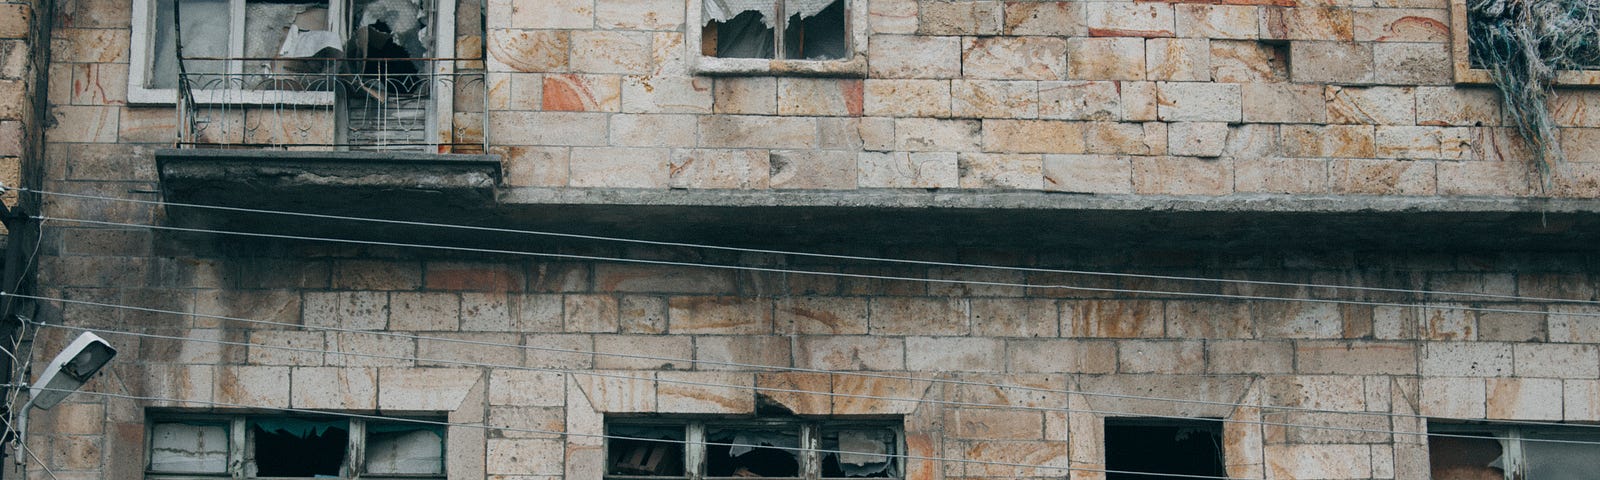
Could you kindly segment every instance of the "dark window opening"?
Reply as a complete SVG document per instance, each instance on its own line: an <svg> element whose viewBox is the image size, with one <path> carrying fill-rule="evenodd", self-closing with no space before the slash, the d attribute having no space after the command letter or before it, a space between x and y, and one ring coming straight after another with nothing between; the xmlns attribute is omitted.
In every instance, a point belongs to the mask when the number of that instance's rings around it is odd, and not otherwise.
<svg viewBox="0 0 1600 480"><path fill-rule="evenodd" d="M845 33L846 29L843 2L834 2L815 15L804 19L799 14L791 16L785 30L785 58L815 60L843 59L847 54Z"/></svg>
<svg viewBox="0 0 1600 480"><path fill-rule="evenodd" d="M1221 420L1192 420L1106 419L1105 432L1105 453L1107 470L1120 473L1106 473L1107 480L1159 480L1172 478L1168 476L1143 474L1172 474L1226 477Z"/></svg>
<svg viewBox="0 0 1600 480"><path fill-rule="evenodd" d="M706 34L714 35L716 47L713 54L718 57L729 58L773 58L775 47L773 29L765 25L762 14L755 11L746 11L725 22L713 22L707 27Z"/></svg>
<svg viewBox="0 0 1600 480"><path fill-rule="evenodd" d="M340 475L349 441L348 429L342 423L282 420L253 422L252 428L254 436L256 476L267 477L310 477L327 475L332 476Z"/></svg>
<svg viewBox="0 0 1600 480"><path fill-rule="evenodd" d="M799 453L799 439L797 433L792 431L754 427L731 426L727 427L708 427L706 434L706 476L711 477L800 477Z"/></svg>
<svg viewBox="0 0 1600 480"><path fill-rule="evenodd" d="M682 427L611 425L606 433L612 438L608 445L608 475L681 477L685 475L684 463L684 431Z"/></svg>

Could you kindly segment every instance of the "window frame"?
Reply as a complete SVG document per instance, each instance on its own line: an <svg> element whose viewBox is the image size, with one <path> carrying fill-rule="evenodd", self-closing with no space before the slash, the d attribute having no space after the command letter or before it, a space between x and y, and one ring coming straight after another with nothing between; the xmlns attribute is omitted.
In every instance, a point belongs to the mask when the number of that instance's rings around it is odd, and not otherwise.
<svg viewBox="0 0 1600 480"><path fill-rule="evenodd" d="M245 470L252 461L254 434L248 423L251 418L333 419L346 422L348 440L341 469L347 469L353 472L350 477L371 480L444 480L448 478L448 435L441 436L441 473L437 475L421 474L365 474L366 427L369 422L383 423L387 422L404 423L408 420L422 420L421 418L397 417L390 419L351 418L335 415L328 416L306 415L280 415L240 413L236 414L149 414L145 422L145 438L143 478L147 480L212 480L220 478L231 478L261 480L302 480L315 477L271 477L246 475ZM225 470L218 473L191 473L161 472L152 470L154 430L159 423L207 422L227 425L228 449Z"/></svg>
<svg viewBox="0 0 1600 480"><path fill-rule="evenodd" d="M178 88L155 88L147 86L155 53L156 2L173 0L132 0L131 33L127 100L130 105L169 106L178 104ZM276 90L246 90L238 88L193 90L195 102L201 104L280 105L333 105L336 100L334 92L311 92ZM455 54L456 0L437 0L434 22L437 32L430 57L444 59L453 58ZM244 7L250 0L228 0L230 4L229 58L243 57L244 47ZM329 29L344 31L353 14L349 0L329 0ZM433 94L430 99L437 113L432 124L449 121L452 116L442 113L453 111L453 94ZM454 75L454 61L433 62L433 75ZM244 71L242 60L228 60L226 75L237 75ZM435 134L442 128L431 128L429 134Z"/></svg>
<svg viewBox="0 0 1600 480"><path fill-rule="evenodd" d="M1492 85L1493 81L1487 69L1471 68L1468 8L1465 0L1450 0L1450 33L1452 45L1452 60L1455 83L1469 85ZM1600 86L1600 68L1589 70L1565 70L1558 72L1555 82L1555 86Z"/></svg>
<svg viewBox="0 0 1600 480"><path fill-rule="evenodd" d="M682 427L684 431L683 476L621 475L609 473L612 443L608 436L602 457L607 464L602 465L602 480L652 480L673 479L696 480L727 480L739 478L706 475L707 444L706 435L708 426L790 427L798 429L800 449L799 464L799 475L795 477L762 477L783 480L845 480L840 477L826 477L822 475L823 455L821 440L825 430L847 429L852 427L889 429L894 433L895 453L891 455L898 475L889 477L857 477L865 478L906 479L906 441L902 420L877 417L854 419L836 418L800 418L786 419L735 417L687 417L683 418L639 417L605 418L604 425L608 435L613 425L638 426Z"/></svg>
<svg viewBox="0 0 1600 480"><path fill-rule="evenodd" d="M822 60L747 58L728 58L703 55L701 47L705 27L704 16L704 0L686 0L686 23L684 47L687 51L691 72L698 75L715 76L811 76L834 77L863 77L867 76L868 26L868 0L842 0L845 20L847 55L841 59ZM782 36L786 21L778 21L774 30L774 36Z"/></svg>

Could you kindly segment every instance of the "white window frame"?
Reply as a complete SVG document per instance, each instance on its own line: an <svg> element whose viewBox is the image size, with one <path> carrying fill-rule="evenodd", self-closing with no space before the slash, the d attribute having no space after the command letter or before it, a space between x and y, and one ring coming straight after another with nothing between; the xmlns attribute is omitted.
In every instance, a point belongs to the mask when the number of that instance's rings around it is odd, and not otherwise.
<svg viewBox="0 0 1600 480"><path fill-rule="evenodd" d="M175 105L178 97L177 88L151 88L147 86L155 48L154 35L159 26L155 25L156 2L169 0L132 0L132 26L127 99L131 105ZM224 104L253 105L289 104L296 105L334 105L334 92L311 92L229 89L194 90L195 102L204 105ZM435 58L453 58L455 54L456 0L438 0L433 23L428 27L436 31L431 56ZM452 131L454 82L450 82L451 91L435 86L431 100L432 108L428 113L427 143L438 144ZM230 0L230 19L229 58L243 57L244 49L244 15L246 0ZM347 30L351 13L348 0L329 0L329 28L338 31ZM435 61L431 63L435 77L448 78L454 75L455 61ZM243 61L228 61L227 75L243 73Z"/></svg>
<svg viewBox="0 0 1600 480"><path fill-rule="evenodd" d="M248 476L245 472L246 466L252 463L254 436L248 424L248 418L274 417L271 415L222 415L203 414L199 415L153 415L146 421L144 471L144 478L148 480L213 480L219 478L232 478L262 480L279 479L300 479L312 477L268 477ZM168 473L151 471L153 432L155 425L163 423L181 423L187 421L212 422L229 425L227 433L229 441L226 471L217 473ZM343 467L352 473L350 478L374 480L403 480L446 479L448 471L448 450L442 461L442 469L447 471L438 475L374 475L365 473L365 456L366 426L369 420L362 418L338 418L334 420L347 420L348 441ZM448 446L448 438L442 438L441 446ZM397 418L393 422L402 423L409 419ZM284 418L303 418L294 416L280 416Z"/></svg>
<svg viewBox="0 0 1600 480"><path fill-rule="evenodd" d="M703 55L701 49L704 27L704 0L687 0L685 47L688 51L691 72L702 75L757 76L777 75L808 76L863 77L867 75L868 27L869 23L867 3L871 0L842 0L846 25L847 56L841 59L821 60L746 58L728 58ZM773 34L781 37L783 22L774 22L778 25Z"/></svg>
<svg viewBox="0 0 1600 480"><path fill-rule="evenodd" d="M679 476L615 475L609 473L610 465L602 465L603 478L609 480L651 480L674 479L698 480L727 478L706 476L706 426L744 426L769 428L791 427L799 430L799 447L802 451L799 460L799 475L795 477L774 477L808 480L839 480L833 477L822 477L821 470L823 459L820 447L823 429L847 429L853 427L887 428L895 433L895 454L891 455L899 475L892 477L874 477L886 479L906 479L905 437L902 422L882 419L854 420L833 418L821 419L789 419L707 418L685 419L657 418L643 419L623 418L606 420L607 433L611 425L681 427L685 430L684 455L684 474ZM604 461L610 461L612 443L607 440Z"/></svg>

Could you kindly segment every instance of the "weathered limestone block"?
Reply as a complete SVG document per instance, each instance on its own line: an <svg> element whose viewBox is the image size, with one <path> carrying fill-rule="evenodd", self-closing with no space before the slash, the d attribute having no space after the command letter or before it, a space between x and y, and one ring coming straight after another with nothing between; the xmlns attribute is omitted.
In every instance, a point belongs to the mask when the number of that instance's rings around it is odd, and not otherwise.
<svg viewBox="0 0 1600 480"><path fill-rule="evenodd" d="M699 413L728 415L751 414L755 411L754 375L750 373L720 372L677 372L666 371L657 373L657 408L659 412L682 413Z"/></svg>
<svg viewBox="0 0 1600 480"><path fill-rule="evenodd" d="M1560 420L1562 416L1562 382L1558 379L1510 378L1498 378L1486 380L1487 417L1493 419L1538 420Z"/></svg>
<svg viewBox="0 0 1600 480"><path fill-rule="evenodd" d="M993 154L964 152L958 155L958 163L960 178L960 187L977 189L988 188L1040 190L1043 186L1042 157L1036 154Z"/></svg>
<svg viewBox="0 0 1600 480"><path fill-rule="evenodd" d="M323 363L323 351L326 347L324 333L320 331L292 331L256 330L249 333L250 346L247 354L248 364L255 365L317 366Z"/></svg>
<svg viewBox="0 0 1600 480"><path fill-rule="evenodd" d="M1593 379L1600 378L1600 349L1594 345L1568 344L1517 343L1513 345L1514 361L1515 376L1525 378L1535 377L1573 379Z"/></svg>
<svg viewBox="0 0 1600 480"><path fill-rule="evenodd" d="M1043 160L1044 190L1086 193L1127 194L1132 192L1132 164L1129 158L1110 155L1044 155Z"/></svg>
<svg viewBox="0 0 1600 480"><path fill-rule="evenodd" d="M824 415L831 414L832 403L830 394L832 387L832 375L821 373L783 372L756 373L757 394L800 415Z"/></svg>
<svg viewBox="0 0 1600 480"><path fill-rule="evenodd" d="M1294 349L1289 341L1240 340L1211 340L1206 342L1208 360L1206 366L1206 373L1229 374L1288 373L1293 369Z"/></svg>
<svg viewBox="0 0 1600 480"><path fill-rule="evenodd" d="M1369 447L1365 445L1344 445L1292 444L1290 445L1268 445L1263 447L1266 461L1266 478L1270 480L1317 478L1369 478L1372 474L1372 461Z"/></svg>
<svg viewBox="0 0 1600 480"><path fill-rule="evenodd" d="M992 440L1045 440L1043 413L1038 411L1028 411L982 408L960 408L947 413L953 418L954 429L947 438Z"/></svg>
<svg viewBox="0 0 1600 480"><path fill-rule="evenodd" d="M1164 316L1166 335L1173 338L1250 338L1254 336L1249 310L1249 303L1239 302L1194 301L1167 301L1164 308Z"/></svg>
<svg viewBox="0 0 1600 480"><path fill-rule="evenodd" d="M1255 39L1260 37L1259 7L1252 5L1204 4L1198 3L1194 4L1180 3L1174 5L1177 33L1177 37L1219 39Z"/></svg>
<svg viewBox="0 0 1600 480"><path fill-rule="evenodd" d="M1219 40L1210 41L1210 77L1212 81L1234 83L1279 82L1287 81L1289 77L1288 47L1251 41Z"/></svg>
<svg viewBox="0 0 1600 480"><path fill-rule="evenodd" d="M1077 337L1124 338L1162 337L1164 325L1164 303L1152 300L1083 300L1062 303L1062 335Z"/></svg>
<svg viewBox="0 0 1600 480"><path fill-rule="evenodd" d="M1166 121L1229 122L1239 122L1242 117L1242 90L1240 85L1191 82L1159 82L1158 87L1158 102L1160 119Z"/></svg>
<svg viewBox="0 0 1600 480"><path fill-rule="evenodd" d="M1018 373L1063 373L1105 374L1115 372L1117 367L1116 346L1113 342L1090 340L1062 339L1039 339L1035 340L1012 340L1007 343L1008 359L1007 371Z"/></svg>
<svg viewBox="0 0 1600 480"><path fill-rule="evenodd" d="M902 35L884 35L873 37L869 49L870 62L869 77L877 79L900 78L953 78L961 76L962 45L960 37L949 36Z"/></svg>
<svg viewBox="0 0 1600 480"><path fill-rule="evenodd" d="M123 29L55 28L51 30L50 56L51 62L74 63L128 63L130 30Z"/></svg>
<svg viewBox="0 0 1600 480"><path fill-rule="evenodd" d="M305 324L312 326L337 327L349 329L376 330L386 328L389 314L389 298L387 292L367 292L351 291L349 292L306 292L303 299Z"/></svg>
<svg viewBox="0 0 1600 480"><path fill-rule="evenodd" d="M725 77L714 79L714 96L713 112L720 114L736 114L771 115L776 113L777 83L775 77Z"/></svg>
<svg viewBox="0 0 1600 480"><path fill-rule="evenodd" d="M25 39L29 37L30 28L32 24L33 11L31 5L23 3L7 4L0 8L0 22L0 39Z"/></svg>
<svg viewBox="0 0 1600 480"><path fill-rule="evenodd" d="M384 368L378 370L378 408L384 410L411 411L448 411L455 410L473 387L481 381L478 369L436 368Z"/></svg>
<svg viewBox="0 0 1600 480"><path fill-rule="evenodd" d="M950 82L937 80L885 80L869 79L864 81L864 114L872 116L912 117L947 117L951 114L950 91Z"/></svg>
<svg viewBox="0 0 1600 480"><path fill-rule="evenodd" d="M953 371L995 372L1005 371L1005 346L1002 340L964 337L907 337L906 342L906 369L913 371L938 372Z"/></svg>
<svg viewBox="0 0 1600 480"><path fill-rule="evenodd" d="M1304 194L1327 193L1329 189L1328 170L1330 161L1315 159L1272 158L1260 158L1256 159L1238 158L1235 162L1235 189L1240 192L1282 193L1289 194Z"/></svg>
<svg viewBox="0 0 1600 480"><path fill-rule="evenodd" d="M954 120L919 118L902 118L894 120L894 150L917 152L944 152L977 151L982 148L982 129L985 124L975 120Z"/></svg>
<svg viewBox="0 0 1600 480"><path fill-rule="evenodd" d="M1039 118L1070 120L1115 121L1123 118L1121 103L1122 94L1119 82L1105 81L1052 81L1038 83L1038 114Z"/></svg>
<svg viewBox="0 0 1600 480"><path fill-rule="evenodd" d="M1380 87L1360 88L1329 86L1325 89L1324 96L1327 102L1327 119L1328 123L1382 125L1417 125L1417 109L1414 97L1416 91L1415 87Z"/></svg>
<svg viewBox="0 0 1600 480"><path fill-rule="evenodd" d="M499 142L515 145L601 146L606 145L606 114L583 112L536 112L514 111L492 111L489 115L490 127Z"/></svg>
<svg viewBox="0 0 1600 480"><path fill-rule="evenodd" d="M871 377L836 373L833 377L833 404L832 409L835 415L877 415L908 414L913 412L930 390L931 382L916 374L909 374L903 378L893 378Z"/></svg>
<svg viewBox="0 0 1600 480"><path fill-rule="evenodd" d="M1085 8L1087 25L1090 36L1101 37L1173 37L1176 30L1173 5L1165 2L1088 2Z"/></svg>
<svg viewBox="0 0 1600 480"><path fill-rule="evenodd" d="M669 299L669 330L676 333L725 334L772 334L772 304L770 300L759 298L733 297L697 297L673 297Z"/></svg>
<svg viewBox="0 0 1600 480"><path fill-rule="evenodd" d="M1145 80L1145 42L1143 38L1110 37L1108 38L1070 38L1067 43L1067 78L1077 80Z"/></svg>
<svg viewBox="0 0 1600 480"><path fill-rule="evenodd" d="M691 337L684 335L601 335L594 338L595 366L600 369L635 370L692 369L694 353Z"/></svg>
<svg viewBox="0 0 1600 480"><path fill-rule="evenodd" d="M176 407L197 407L202 405L190 402L212 402L214 398L213 392L217 377L215 365L152 364L129 366L132 375L123 375L124 378L137 379L138 383L132 386L135 394L162 399L150 402L153 405Z"/></svg>
<svg viewBox="0 0 1600 480"><path fill-rule="evenodd" d="M863 336L810 336L797 338L795 345L795 358L796 366L803 368L834 370L874 370L881 371L904 370L905 345L903 339Z"/></svg>
<svg viewBox="0 0 1600 480"><path fill-rule="evenodd" d="M523 351L517 345L521 336L511 333L436 333L417 339L418 365L447 367L470 366L483 364L492 365L517 366L521 364Z"/></svg>
<svg viewBox="0 0 1600 480"><path fill-rule="evenodd" d="M1435 164L1431 162L1399 160L1353 160L1334 160L1330 166L1330 180L1333 191L1339 193L1390 195L1432 195L1436 190Z"/></svg>
<svg viewBox="0 0 1600 480"><path fill-rule="evenodd" d="M653 372L635 372L593 371L594 374L576 374L572 376L573 383L587 398L595 412L606 413L656 412L656 384ZM569 403L569 411L579 408Z"/></svg>
<svg viewBox="0 0 1600 480"><path fill-rule="evenodd" d="M652 34L645 32L582 30L576 30L571 33L570 67L575 71L593 74L602 73L643 75L651 73L655 66L653 53L654 41Z"/></svg>
<svg viewBox="0 0 1600 480"><path fill-rule="evenodd" d="M859 174L858 185L863 188L953 188L959 185L959 168L957 155L953 152L897 152L891 153L863 152L857 155Z"/></svg>
<svg viewBox="0 0 1600 480"><path fill-rule="evenodd" d="M983 121L983 151L994 152L1021 153L1054 153L1077 154L1086 152L1083 123L1049 120L1012 120L991 119Z"/></svg>
<svg viewBox="0 0 1600 480"><path fill-rule="evenodd" d="M1450 39L1450 23L1448 10L1437 8L1354 8L1353 12L1354 18L1354 40L1359 41L1448 43Z"/></svg>
<svg viewBox="0 0 1600 480"><path fill-rule="evenodd" d="M858 172L855 153L846 151L784 150L770 152L769 163L769 186L774 189L854 189L857 185Z"/></svg>
<svg viewBox="0 0 1600 480"><path fill-rule="evenodd" d="M668 186L673 188L694 189L764 189L768 187L771 168L768 152L763 150L680 149L674 151L669 167Z"/></svg>
<svg viewBox="0 0 1600 480"><path fill-rule="evenodd" d="M1592 422L1600 418L1600 381L1586 380L1565 380L1563 384L1563 420L1571 422L1576 421Z"/></svg>
<svg viewBox="0 0 1600 480"><path fill-rule="evenodd" d="M1435 342L1427 344L1421 353L1421 373L1426 376L1500 377L1513 375L1513 355L1511 344L1492 342Z"/></svg>
<svg viewBox="0 0 1600 480"><path fill-rule="evenodd" d="M488 401L490 406L535 406L544 407L565 405L566 397L566 374L525 370L495 369L490 371Z"/></svg>
<svg viewBox="0 0 1600 480"><path fill-rule="evenodd" d="M1307 123L1320 124L1326 122L1327 108L1324 98L1324 87L1316 85L1274 84L1246 84L1243 88L1243 118L1245 122L1274 123Z"/></svg>
<svg viewBox="0 0 1600 480"><path fill-rule="evenodd" d="M1416 124L1435 126L1497 126L1501 124L1500 94L1492 89L1460 89L1451 87L1417 87L1416 92Z"/></svg>
<svg viewBox="0 0 1600 480"><path fill-rule="evenodd" d="M569 167L569 185L576 187L649 188L660 188L668 185L670 172L668 157L669 150L664 148L634 148L608 147L604 148L573 148Z"/></svg>
<svg viewBox="0 0 1600 480"><path fill-rule="evenodd" d="M1084 2L1006 2L1004 8L1004 35L1042 35L1066 37L1079 37L1088 35L1085 12Z"/></svg>
<svg viewBox="0 0 1600 480"><path fill-rule="evenodd" d="M294 408L349 410L371 410L377 408L377 369L367 368L304 367L291 369L289 378L291 395L290 406Z"/></svg>
<svg viewBox="0 0 1600 480"><path fill-rule="evenodd" d="M867 299L859 297L796 296L777 300L775 318L776 328L779 333L801 334L863 335L867 333Z"/></svg>
<svg viewBox="0 0 1600 480"><path fill-rule="evenodd" d="M622 111L632 113L682 113L703 114L711 112L714 101L712 89L712 82L709 78L694 77L627 76L623 78L622 88L623 96Z"/></svg>
<svg viewBox="0 0 1600 480"><path fill-rule="evenodd" d="M961 72L964 78L1021 80L1058 80L1066 78L1068 45L1066 40L1055 37L1032 36L1024 37L967 37L962 39Z"/></svg>
<svg viewBox="0 0 1600 480"><path fill-rule="evenodd" d="M1216 157L1223 154L1229 130L1227 123L1209 122L1180 122L1168 124L1168 141L1167 152L1172 155L1203 157Z"/></svg>
<svg viewBox="0 0 1600 480"><path fill-rule="evenodd" d="M119 137L119 113L123 110L114 106L80 106L56 105L50 110L51 120L45 130L46 139L50 142L96 143L116 143Z"/></svg>
<svg viewBox="0 0 1600 480"><path fill-rule="evenodd" d="M1252 311L1258 334L1263 337L1272 338L1338 338L1342 331L1342 320L1340 308L1335 304L1318 303L1272 302L1256 306Z"/></svg>
<svg viewBox="0 0 1600 480"><path fill-rule="evenodd" d="M1305 157L1361 158L1374 156L1377 152L1375 127L1360 125L1284 125L1280 130L1280 140L1285 156Z"/></svg>
<svg viewBox="0 0 1600 480"><path fill-rule="evenodd" d="M215 372L216 381L214 397L216 402L244 407L260 406L269 408L290 405L290 367L252 366L219 366Z"/></svg>
<svg viewBox="0 0 1600 480"><path fill-rule="evenodd" d="M551 74L545 76L541 90L542 94L542 109L550 111L588 111L615 112L620 110L621 102L621 77L614 75Z"/></svg>
<svg viewBox="0 0 1600 480"><path fill-rule="evenodd" d="M1122 122L1090 122L1085 128L1086 148L1089 153L1100 154L1149 155L1167 155L1169 124L1157 122L1134 123Z"/></svg>
<svg viewBox="0 0 1600 480"><path fill-rule="evenodd" d="M1437 165L1438 185L1439 195L1489 196L1525 196L1534 195L1539 189L1540 182L1536 167L1526 163L1516 162L1441 162Z"/></svg>
<svg viewBox="0 0 1600 480"><path fill-rule="evenodd" d="M1451 46L1445 43L1376 43L1371 45L1374 61L1373 78L1374 82L1396 85L1447 85L1452 82L1453 68L1450 58Z"/></svg>
<svg viewBox="0 0 1600 480"><path fill-rule="evenodd" d="M1133 162L1132 179L1134 193L1145 194L1189 195L1222 195L1232 192L1234 183L1232 159L1206 159L1190 157L1134 157Z"/></svg>
<svg viewBox="0 0 1600 480"><path fill-rule="evenodd" d="M1003 11L1002 5L999 1L940 0L918 3L920 7L920 24L917 32L924 35L996 35L1000 33Z"/></svg>
<svg viewBox="0 0 1600 480"><path fill-rule="evenodd" d="M756 116L717 115L700 117L700 146L712 148L770 148L801 149L812 148L817 144L815 119L807 118Z"/></svg>
<svg viewBox="0 0 1600 480"><path fill-rule="evenodd" d="M1147 79L1152 80L1177 81L1211 81L1211 48L1208 39L1154 38L1146 42L1146 59Z"/></svg>
<svg viewBox="0 0 1600 480"><path fill-rule="evenodd" d="M565 448L562 440L555 439L503 438L489 438L487 442L487 449L485 461L485 472L491 475L561 475L563 471Z"/></svg>
<svg viewBox="0 0 1600 480"><path fill-rule="evenodd" d="M1121 98L1120 102L1123 112L1123 121L1153 121L1158 120L1159 95L1157 86L1157 82L1119 82L1118 84L1121 88Z"/></svg>
<svg viewBox="0 0 1600 480"><path fill-rule="evenodd" d="M696 339L695 348L696 368L702 370L748 370L753 365L779 367L789 367L792 362L791 343L787 337L775 336L741 336L704 336Z"/></svg>
<svg viewBox="0 0 1600 480"><path fill-rule="evenodd" d="M1413 344L1406 343L1351 342L1345 341L1303 341L1296 344L1297 372L1315 374L1373 375L1415 375L1417 371L1417 350Z"/></svg>
<svg viewBox="0 0 1600 480"><path fill-rule="evenodd" d="M1057 337L1059 330L1059 309L1055 301L1047 299L1003 298L975 298L970 301L972 327L974 335L1000 337Z"/></svg>
<svg viewBox="0 0 1600 480"><path fill-rule="evenodd" d="M1264 37L1279 40L1350 41L1354 40L1354 15L1350 8L1300 6L1302 7L1263 7L1261 19L1262 23L1262 33Z"/></svg>
<svg viewBox="0 0 1600 480"><path fill-rule="evenodd" d="M395 292L390 295L390 311L388 328L392 330L407 331L458 331L461 316L459 295L452 293L420 292Z"/></svg>
<svg viewBox="0 0 1600 480"><path fill-rule="evenodd" d="M677 0L595 0L595 26L608 29L677 31L682 27L685 20L685 3Z"/></svg>
<svg viewBox="0 0 1600 480"><path fill-rule="evenodd" d="M952 112L954 116L973 118L1033 118L1038 116L1039 104L1037 86L1038 82L1014 81L958 80L952 82Z"/></svg>
<svg viewBox="0 0 1600 480"><path fill-rule="evenodd" d="M871 321L868 331L872 335L966 335L969 331L966 310L965 299L952 298L882 297L872 298L869 307L869 317Z"/></svg>
<svg viewBox="0 0 1600 480"><path fill-rule="evenodd" d="M918 2L914 0L881 0L868 3L869 26L874 34L903 34L916 33L918 26Z"/></svg>
<svg viewBox="0 0 1600 480"><path fill-rule="evenodd" d="M785 77L779 79L777 85L778 115L843 116L860 116L863 112L863 85L861 80L846 79L793 78Z"/></svg>
<svg viewBox="0 0 1600 480"><path fill-rule="evenodd" d="M1120 342L1118 349L1118 373L1191 374L1203 373L1206 367L1204 341L1155 340L1132 340Z"/></svg>
<svg viewBox="0 0 1600 480"><path fill-rule="evenodd" d="M489 53L487 68L492 72L537 72L562 71L566 69L569 63L570 33L565 30L518 30L497 29L490 30L488 47Z"/></svg>
<svg viewBox="0 0 1600 480"><path fill-rule="evenodd" d="M615 146L636 147L693 147L696 136L696 122L694 117L687 115L649 114L619 114L610 116L609 131L610 143Z"/></svg>
<svg viewBox="0 0 1600 480"><path fill-rule="evenodd" d="M1291 43L1290 49L1292 60L1290 75L1293 81L1299 83L1321 83L1354 84L1366 83L1374 81L1374 57L1373 44L1362 43L1309 41L1297 41Z"/></svg>
<svg viewBox="0 0 1600 480"><path fill-rule="evenodd" d="M523 343L525 349L524 366L538 368L582 369L593 368L595 356L591 353L594 349L594 343L592 337L588 335L562 334L528 335Z"/></svg>

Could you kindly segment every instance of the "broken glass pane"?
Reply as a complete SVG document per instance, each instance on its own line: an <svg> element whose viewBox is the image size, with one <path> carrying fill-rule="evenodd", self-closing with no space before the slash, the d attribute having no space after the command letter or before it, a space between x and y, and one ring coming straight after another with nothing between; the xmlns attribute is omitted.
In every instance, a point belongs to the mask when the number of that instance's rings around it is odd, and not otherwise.
<svg viewBox="0 0 1600 480"><path fill-rule="evenodd" d="M304 32L321 31L326 32L329 28L327 3L320 2L289 3L254 1L247 3L244 30L244 57L258 60L245 61L243 67L245 88L270 89L305 90L294 85L278 85L279 82L295 81L294 76L274 77L269 74L281 73L326 71L327 62L287 61L264 60L278 57L286 42L292 38L299 43L309 43L317 37Z"/></svg>
<svg viewBox="0 0 1600 480"><path fill-rule="evenodd" d="M1479 438L1429 436L1429 445L1431 478L1439 480L1505 480L1505 474L1501 467L1504 463L1502 444L1489 433L1448 432L1452 435L1483 436Z"/></svg>
<svg viewBox="0 0 1600 480"><path fill-rule="evenodd" d="M1573 480L1597 478L1600 474L1600 446L1592 442L1600 442L1600 435L1577 432L1534 432L1529 434L1523 442L1524 464L1524 478L1542 480ZM1553 440L1567 442L1587 442L1585 443L1559 443L1539 440Z"/></svg>
<svg viewBox="0 0 1600 480"><path fill-rule="evenodd" d="M846 28L843 0L785 0L785 13L790 16L784 32L785 53L784 57L790 59L820 60L841 59L847 55Z"/></svg>
<svg viewBox="0 0 1600 480"><path fill-rule="evenodd" d="M368 474L398 474L439 475L444 473L444 431L442 426L396 423L368 423L367 431L365 467Z"/></svg>
<svg viewBox="0 0 1600 480"><path fill-rule="evenodd" d="M683 426L629 425L607 425L607 432L609 436L607 474L614 475L655 476L680 477L684 475L684 451L685 431Z"/></svg>
<svg viewBox="0 0 1600 480"><path fill-rule="evenodd" d="M322 475L340 475L344 465L344 455L348 446L349 432L347 422L340 420L328 421L286 418L254 418L249 421L254 443L251 462L247 469L250 476L312 477Z"/></svg>
<svg viewBox="0 0 1600 480"><path fill-rule="evenodd" d="M225 473L227 464L229 441L227 425L219 423L172 423L156 423L151 429L151 442L150 471L166 473Z"/></svg>
<svg viewBox="0 0 1600 480"><path fill-rule="evenodd" d="M150 75L145 84L152 88L176 88L179 69L176 56L177 34L174 27L180 27L183 40L183 54L186 58L203 57L227 57L229 53L230 25L230 4L228 0L156 0L156 18L152 27L153 43ZM225 88L222 75L196 75L207 73L222 73L226 71L226 62L219 60L189 60L184 62L184 69L190 76L190 87L198 89ZM181 25L174 24L174 4L181 5Z"/></svg>
<svg viewBox="0 0 1600 480"><path fill-rule="evenodd" d="M828 429L823 431L820 444L822 463L821 476L830 478L853 477L875 477L882 478L899 476L894 456L898 455L896 433L890 428L863 428L861 429Z"/></svg>
<svg viewBox="0 0 1600 480"><path fill-rule="evenodd" d="M800 475L799 456L799 434L797 426L781 427L725 425L721 426L706 426L706 475L712 477L796 477Z"/></svg>
<svg viewBox="0 0 1600 480"><path fill-rule="evenodd" d="M762 13L750 9L741 13L725 21L714 21L707 27L706 32L715 36L715 56L725 58L773 58L775 46L773 28L767 24L768 20Z"/></svg>

